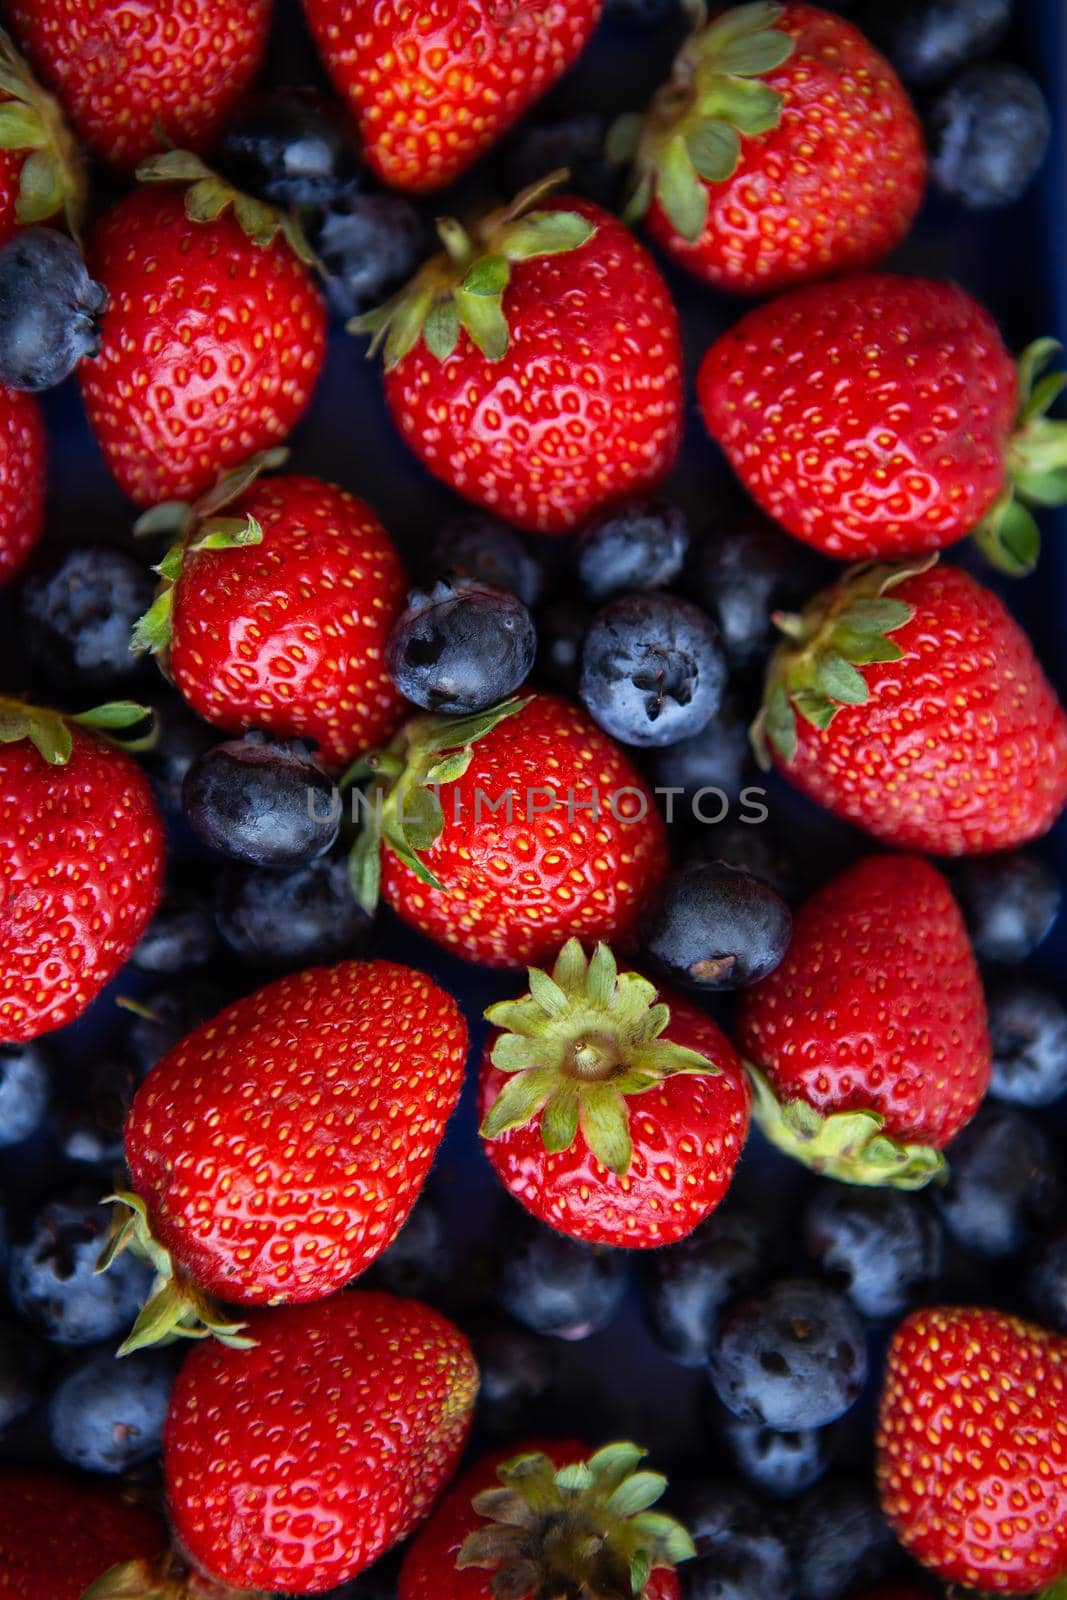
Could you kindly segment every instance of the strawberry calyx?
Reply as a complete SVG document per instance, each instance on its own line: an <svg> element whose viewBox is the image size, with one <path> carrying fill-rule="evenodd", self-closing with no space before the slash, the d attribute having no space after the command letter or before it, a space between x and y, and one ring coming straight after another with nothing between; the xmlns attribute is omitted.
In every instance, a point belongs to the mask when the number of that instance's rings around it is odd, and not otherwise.
<svg viewBox="0 0 1067 1600"><path fill-rule="evenodd" d="M490 1524L468 1535L455 1559L458 1570L477 1568L494 1572L490 1587L496 1600L518 1600L521 1596L550 1595L560 1600L640 1600L655 1569L672 1568L697 1554L692 1539L682 1523L653 1509L667 1488L667 1480L659 1474L638 1469L646 1453L633 1444L622 1442L604 1446L585 1461L558 1468L545 1453L520 1455L496 1469L500 1486L475 1495L472 1508Z"/></svg>
<svg viewBox="0 0 1067 1600"><path fill-rule="evenodd" d="M97 1274L105 1272L125 1249L154 1268L156 1275L149 1298L117 1353L120 1357L155 1345L170 1344L181 1338L201 1339L211 1337L238 1351L252 1348L257 1342L243 1335L244 1323L230 1321L225 1312L177 1268L169 1251L153 1236L144 1200L130 1191L117 1191L100 1202L117 1206L110 1235L96 1267Z"/></svg>
<svg viewBox="0 0 1067 1600"><path fill-rule="evenodd" d="M828 728L842 707L864 705L870 697L862 667L900 660L904 652L890 636L914 617L914 608L891 593L908 579L929 570L937 561L936 555L910 563L867 564L851 569L835 586L819 594L800 614L776 613L773 620L784 636L771 657L767 671L763 704L751 728L751 740L758 762L765 771L770 766L772 748L787 765L795 758L798 744L798 716L820 731Z"/></svg>
<svg viewBox="0 0 1067 1600"><path fill-rule="evenodd" d="M510 336L504 301L513 263L578 250L595 235L595 224L574 211L544 209L541 204L569 175L561 169L523 191L510 205L487 216L469 230L452 218L438 219L437 228L444 250L426 263L406 287L380 307L348 322L348 331L373 335L369 354L373 357L384 344L385 369L391 370L422 341L433 357L443 363L454 353L463 331L488 361L500 361L507 353Z"/></svg>
<svg viewBox="0 0 1067 1600"><path fill-rule="evenodd" d="M642 217L655 197L681 238L694 243L705 230L709 208L708 185L726 182L741 162L742 137L767 133L778 125L784 104L782 95L759 79L788 60L796 47L793 38L774 27L784 15L784 7L770 0L741 5L709 23L704 0L688 4L695 28L676 58L670 78L656 94L646 115L630 114L618 119L609 132L606 151L612 162L633 162L630 194L623 219L632 224Z"/></svg>
<svg viewBox="0 0 1067 1600"><path fill-rule="evenodd" d="M86 206L87 181L84 161L79 147L67 125L58 101L41 87L6 31L0 28L0 93L5 97L0 103L0 149L28 152L20 173L15 215L22 227L43 223L62 212L69 232L77 241Z"/></svg>
<svg viewBox="0 0 1067 1600"><path fill-rule="evenodd" d="M109 743L130 753L144 752L154 748L158 734L155 712L150 708L131 701L109 702L82 713L70 714L0 696L0 744L13 744L27 739L50 766L62 767L69 763L73 750L72 726L94 732ZM136 732L145 722L149 725L146 731Z"/></svg>
<svg viewBox="0 0 1067 1600"><path fill-rule="evenodd" d="M1041 542L1040 530L1029 506L1054 507L1067 504L1067 420L1050 418L1047 414L1067 386L1067 372L1049 372L1050 366L1063 347L1057 340L1046 338L1033 342L1023 353L1018 364L1019 406L1007 457L1008 486L972 536L989 562L1000 571L1015 577L1027 576L1038 562Z"/></svg>
<svg viewBox="0 0 1067 1600"><path fill-rule="evenodd" d="M588 960L578 939L571 937L561 951L550 974L536 968L529 969L529 992L524 997L491 1005L484 1017L501 1031L491 1050L492 1064L509 1078L482 1121L480 1136L491 1141L540 1117L541 1142L550 1154L570 1149L580 1130L592 1154L608 1170L625 1177L633 1160L626 1098L660 1086L667 1078L681 1074L718 1074L721 1069L704 1055L661 1037L670 1022L670 1007L659 1001L656 986L636 972L619 973L614 955L602 942Z"/></svg>
<svg viewBox="0 0 1067 1600"><path fill-rule="evenodd" d="M256 247L265 249L271 246L280 234L300 261L317 271L319 263L298 218L238 189L208 166L200 157L190 151L171 150L140 163L136 171L138 181L146 184L183 183L189 185L185 198L185 214L192 222L207 223L214 221L232 208L233 216L244 233Z"/></svg>
<svg viewBox="0 0 1067 1600"><path fill-rule="evenodd" d="M805 1100L779 1101L765 1075L750 1062L744 1063L754 1090L753 1117L766 1138L784 1153L820 1174L855 1185L916 1190L943 1176L947 1168L943 1154L932 1146L898 1141L884 1132L885 1118L870 1109L822 1115Z"/></svg>
<svg viewBox="0 0 1067 1600"><path fill-rule="evenodd" d="M81 1600L270 1600L262 1591L237 1590L195 1571L174 1553L169 1552L154 1560L139 1559L116 1564L92 1582L82 1595Z"/></svg>

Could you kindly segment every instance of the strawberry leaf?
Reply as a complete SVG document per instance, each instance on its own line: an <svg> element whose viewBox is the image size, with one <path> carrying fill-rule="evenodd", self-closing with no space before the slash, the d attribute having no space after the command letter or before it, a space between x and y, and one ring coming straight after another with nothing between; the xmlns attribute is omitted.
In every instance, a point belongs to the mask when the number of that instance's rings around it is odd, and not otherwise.
<svg viewBox="0 0 1067 1600"><path fill-rule="evenodd" d="M665 149L657 167L657 198L675 230L687 241L695 242L703 232L707 220L708 196L693 165L684 134L671 139Z"/></svg>

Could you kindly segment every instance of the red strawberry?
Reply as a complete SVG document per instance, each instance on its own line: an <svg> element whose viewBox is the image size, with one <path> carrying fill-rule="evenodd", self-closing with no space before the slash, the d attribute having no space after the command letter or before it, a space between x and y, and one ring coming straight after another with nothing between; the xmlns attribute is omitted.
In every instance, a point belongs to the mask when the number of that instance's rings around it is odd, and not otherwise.
<svg viewBox="0 0 1067 1600"><path fill-rule="evenodd" d="M1047 832L1067 802L1067 718L1033 654L1029 641L998 598L958 568L931 566L861 568L815 599L802 615L778 618L786 636L771 661L763 710L754 730L758 751L775 762L809 797L888 844L943 855L981 854L1014 847Z"/></svg>
<svg viewBox="0 0 1067 1600"><path fill-rule="evenodd" d="M210 1330L229 1337L238 1329L203 1300L205 1294L248 1305L315 1300L334 1293L364 1269L390 1244L411 1211L459 1096L467 1050L467 1027L453 999L418 970L378 960L312 969L277 980L201 1025L164 1056L137 1093L125 1124L126 1157L135 1193L119 1195L131 1214L113 1238L104 1265L128 1244L149 1258L159 1273L157 1289L124 1348L132 1349L170 1335Z"/></svg>
<svg viewBox="0 0 1067 1600"><path fill-rule="evenodd" d="M364 824L352 861L352 881L362 905L372 909L380 892L401 919L470 960L505 968L552 960L568 937L631 944L641 907L657 888L667 868L666 830L649 788L628 757L582 710L554 696L537 693L470 718L430 716L412 718L389 748L364 764L377 775L364 809Z"/></svg>
<svg viewBox="0 0 1067 1600"><path fill-rule="evenodd" d="M208 1340L190 1353L175 1383L164 1439L164 1472L173 1527L183 1549L213 1577L240 1587L306 1593L331 1588L352 1578L414 1529L455 1471L468 1433L478 1382L477 1368L466 1339L445 1317L416 1301L355 1290L321 1304L259 1313L252 1324L257 1343L251 1351L234 1351Z"/></svg>
<svg viewBox="0 0 1067 1600"><path fill-rule="evenodd" d="M401 563L385 531L364 501L310 476L253 481L270 457L255 459L225 479L195 507L172 502L141 520L141 530L160 531L166 526L180 537L158 569L164 574L160 595L135 634L135 647L160 652L177 687L195 712L229 733L256 727L280 738L314 739L325 764L343 766L368 748L394 735L405 703L385 671L385 647L392 624L404 605L406 582Z"/></svg>
<svg viewBox="0 0 1067 1600"><path fill-rule="evenodd" d="M32 395L0 387L0 586L14 577L26 562L43 530L46 484L47 442L41 409Z"/></svg>
<svg viewBox="0 0 1067 1600"><path fill-rule="evenodd" d="M649 233L680 263L713 287L763 295L797 283L871 265L885 257L908 232L924 196L927 165L920 123L911 102L889 64L852 24L826 10L791 2L739 5L709 23L700 4L697 27L675 61L672 77L655 98L646 119L626 117L614 127L608 149L621 160L635 154L634 189L628 219L647 213Z"/></svg>
<svg viewBox="0 0 1067 1600"><path fill-rule="evenodd" d="M22 47L42 77L59 96L83 141L98 155L122 171L132 171L139 161L172 144L200 151L208 147L256 75L266 43L271 7L269 0L156 0L150 5L131 0L6 0L5 11Z"/></svg>
<svg viewBox="0 0 1067 1600"><path fill-rule="evenodd" d="M98 1480L65 1478L44 1473L9 1469L0 1474L0 1593L8 1600L81 1600L88 1586L117 1563L132 1558L154 1558L167 1543L167 1532L161 1520L146 1508L127 1502L113 1485Z"/></svg>
<svg viewBox="0 0 1067 1600"><path fill-rule="evenodd" d="M147 176L160 180L193 180L185 194L171 184L138 190L121 200L98 224L89 245L92 271L111 297L100 321L100 355L80 367L80 381L89 421L119 486L140 506L194 498L214 484L219 474L287 436L305 412L324 360L326 317L322 296L306 265L296 255L276 213L221 184L195 158L176 151L153 164Z"/></svg>
<svg viewBox="0 0 1067 1600"><path fill-rule="evenodd" d="M429 192L453 181L497 140L535 100L539 99L577 58L592 33L603 6L600 0L428 0L416 7L403 0L380 0L373 6L352 4L352 0L304 0L304 11L330 75L358 121L367 162L386 183L413 192Z"/></svg>
<svg viewBox="0 0 1067 1600"><path fill-rule="evenodd" d="M385 341L386 397L399 430L426 466L459 493L519 528L550 534L568 533L608 503L656 488L671 469L680 443L684 406L678 318L665 285L649 255L612 215L573 197L553 200L551 210L536 209L552 185L550 179L481 223L472 236L451 220L439 224L446 252L430 261L400 295L352 325Z"/></svg>
<svg viewBox="0 0 1067 1600"><path fill-rule="evenodd" d="M698 373L698 391L706 423L749 492L786 529L807 544L840 559L890 558L940 549L974 531L990 561L1012 574L1026 573L1037 559L1038 527L1023 501L1053 505L1067 500L1067 424L1043 416L1067 380L1053 375L1037 380L1059 346L1047 339L1030 346L1016 368L990 315L964 291L948 283L872 273L802 289L750 312L709 350Z"/></svg>
<svg viewBox="0 0 1067 1600"><path fill-rule="evenodd" d="M890 1346L878 1437L878 1475L883 1508L897 1535L914 1556L944 1580L999 1594L1030 1594L1067 1577L1067 1339L999 1312L958 1307L916 1311L899 1326Z"/></svg>
<svg viewBox="0 0 1067 1600"><path fill-rule="evenodd" d="M25 1041L66 1025L82 1014L128 959L155 911L161 895L164 861L163 826L145 776L128 756L89 730L118 731L145 720L145 708L120 702L74 717L0 698L0 1044Z"/></svg>
<svg viewBox="0 0 1067 1600"><path fill-rule="evenodd" d="M848 1182L920 1187L944 1168L940 1152L976 1112L990 1082L991 1054L982 984L960 912L945 878L920 858L888 855L868 857L835 878L802 907L795 920L791 947L776 972L743 994L737 1041L754 1069L755 1119L772 1142L816 1170Z"/></svg>
<svg viewBox="0 0 1067 1600"><path fill-rule="evenodd" d="M485 1016L499 1030L486 1041L480 1080L479 1113L488 1157L506 1189L534 1215L564 1233L594 1244L647 1248L673 1243L691 1232L723 1200L748 1132L750 1091L739 1059L712 1019L676 994L657 1004L656 986L634 972L618 973L613 955L601 944L588 962L577 939L570 939L551 972L531 971L529 995L490 1007Z"/></svg>
<svg viewBox="0 0 1067 1600"><path fill-rule="evenodd" d="M665 1477L638 1468L645 1453L634 1445L616 1442L592 1453L580 1442L535 1440L511 1446L482 1459L454 1485L409 1548L398 1581L398 1600L498 1600L502 1597L580 1596L608 1600L678 1600L680 1589L676 1565L696 1555L694 1544L680 1523L652 1509L668 1486Z"/></svg>
<svg viewBox="0 0 1067 1600"><path fill-rule="evenodd" d="M39 85L6 32L0 27L0 245L20 226L44 223L62 213L71 232L76 232L84 209L86 183L81 155L67 128L59 104Z"/></svg>

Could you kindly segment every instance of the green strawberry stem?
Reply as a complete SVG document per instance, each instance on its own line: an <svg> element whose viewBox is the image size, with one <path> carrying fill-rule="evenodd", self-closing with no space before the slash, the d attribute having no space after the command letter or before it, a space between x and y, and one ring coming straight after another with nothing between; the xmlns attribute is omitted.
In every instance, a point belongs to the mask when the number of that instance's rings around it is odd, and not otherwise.
<svg viewBox="0 0 1067 1600"><path fill-rule="evenodd" d="M269 1596L260 1591L236 1590L193 1570L176 1554L169 1551L155 1561L140 1559L115 1565L98 1578L84 1592L80 1600L270 1600Z"/></svg>
<svg viewBox="0 0 1067 1600"><path fill-rule="evenodd" d="M0 28L0 134L0 149L27 152L19 177L19 192L16 202L16 219L22 227L42 223L62 213L71 236L77 241L85 211L87 196L87 176L81 151L68 128L58 102L39 85L7 33Z"/></svg>
<svg viewBox="0 0 1067 1600"><path fill-rule="evenodd" d="M298 218L237 189L209 167L200 157L188 151L172 150L143 162L137 169L136 176L141 183L184 183L188 185L185 200L185 215L192 221L206 223L214 221L231 208L238 225L256 247L266 249L281 235L300 261L318 271L321 267Z"/></svg>
<svg viewBox="0 0 1067 1600"><path fill-rule="evenodd" d="M154 1267L156 1275L152 1290L130 1333L117 1352L120 1357L154 1345L171 1343L180 1338L215 1338L232 1349L251 1349L256 1341L241 1335L246 1324L228 1320L226 1314L190 1280L178 1271L169 1252L153 1236L144 1200L132 1192L120 1191L106 1197L102 1203L115 1205L117 1209L110 1237L95 1270L104 1273L125 1249Z"/></svg>
<svg viewBox="0 0 1067 1600"><path fill-rule="evenodd" d="M898 1142L884 1132L884 1117L872 1111L839 1112L824 1116L802 1099L782 1103L777 1099L766 1077L752 1063L745 1063L754 1090L753 1117L767 1139L779 1149L817 1173L851 1184L916 1190L943 1176L947 1167L942 1153L931 1146Z"/></svg>
<svg viewBox="0 0 1067 1600"><path fill-rule="evenodd" d="M0 696L0 744L11 744L28 740L49 765L60 767L69 763L73 749L72 727L79 727L97 734L107 742L130 753L139 753L153 749L159 734L156 717L152 709L131 701L108 702L83 713L69 714ZM146 723L148 728L140 733L134 731Z"/></svg>
<svg viewBox="0 0 1067 1600"><path fill-rule="evenodd" d="M586 1461L557 1468L546 1454L521 1455L497 1468L500 1487L475 1495L472 1508L490 1524L472 1533L463 1544L455 1562L459 1571L475 1568L493 1571L492 1592L502 1597L581 1595L584 1600L640 1600L655 1569L672 1569L697 1553L687 1529L674 1519L652 1509L668 1487L665 1477L638 1468L646 1453L630 1442L605 1445Z"/></svg>
<svg viewBox="0 0 1067 1600"><path fill-rule="evenodd" d="M490 1141L539 1117L542 1142L550 1154L570 1149L580 1130L593 1155L607 1169L623 1177L630 1169L632 1154L626 1098L656 1087L676 1074L718 1074L719 1066L701 1054L661 1038L670 1021L669 1006L658 1002L656 986L635 972L619 974L614 956L602 943L588 960L577 938L570 938L558 956L551 975L531 967L527 996L488 1007L485 1018L501 1031L492 1049L492 1063L509 1078L481 1124L480 1135Z"/></svg>
<svg viewBox="0 0 1067 1600"><path fill-rule="evenodd" d="M777 127L784 103L781 95L759 79L788 60L796 47L790 36L774 27L784 16L784 7L769 0L758 0L729 10L709 25L703 3L687 6L694 18L694 31L677 56L670 79L655 96L646 117L628 115L619 119L608 133L607 154L613 162L633 162L630 196L624 215L626 222L638 221L655 197L678 234L693 243L705 230L709 208L709 185L728 181L740 164L743 136L759 136Z"/></svg>
<svg viewBox="0 0 1067 1600"><path fill-rule="evenodd" d="M1019 401L1016 423L1007 458L1008 483L1003 493L973 536L988 561L997 569L1017 578L1031 573L1040 555L1040 529L1028 506L1053 507L1067 504L1067 420L1050 419L1047 414L1067 386L1067 373L1047 371L1063 347L1052 338L1035 341L1024 352L1018 364Z"/></svg>

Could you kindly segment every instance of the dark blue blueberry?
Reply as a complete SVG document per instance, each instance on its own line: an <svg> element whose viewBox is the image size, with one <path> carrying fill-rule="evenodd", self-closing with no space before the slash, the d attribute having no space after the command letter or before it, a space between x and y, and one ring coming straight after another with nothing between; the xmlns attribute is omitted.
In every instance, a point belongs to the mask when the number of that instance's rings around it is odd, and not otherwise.
<svg viewBox="0 0 1067 1600"><path fill-rule="evenodd" d="M360 155L353 125L342 106L308 87L286 87L246 100L226 130L215 156L217 168L240 190L278 207L329 206L348 196L360 177Z"/></svg>
<svg viewBox="0 0 1067 1600"><path fill-rule="evenodd" d="M219 1012L231 997L211 979L196 977L144 996L128 1026L127 1039L133 1059L142 1074L150 1070L164 1054L201 1023Z"/></svg>
<svg viewBox="0 0 1067 1600"><path fill-rule="evenodd" d="M26 578L20 593L20 611L27 656L48 681L67 690L72 681L85 689L103 690L128 680L142 670L142 663L129 651L133 626L153 602L154 580L146 567L124 551L104 544L79 544L48 552Z"/></svg>
<svg viewBox="0 0 1067 1600"><path fill-rule="evenodd" d="M31 1137L42 1124L48 1104L50 1091L48 1068L37 1046L0 1045L0 1149L18 1144Z"/></svg>
<svg viewBox="0 0 1067 1600"><path fill-rule="evenodd" d="M792 930L792 915L784 900L762 879L721 861L709 863L692 862L670 873L642 923L642 945L654 968L672 981L688 987L707 991L739 989L761 981L777 968L788 949Z"/></svg>
<svg viewBox="0 0 1067 1600"><path fill-rule="evenodd" d="M131 958L138 970L152 975L163 976L180 975L206 966L218 953L219 943L214 917L209 907L190 894L170 892L166 896Z"/></svg>
<svg viewBox="0 0 1067 1600"><path fill-rule="evenodd" d="M696 1558L686 1562L679 1572L684 1600L781 1600L793 1600L793 1586L788 1553L765 1512L751 1495L736 1487L711 1481L690 1487L679 1508L697 1548Z"/></svg>
<svg viewBox="0 0 1067 1600"><path fill-rule="evenodd" d="M83 1346L101 1342L128 1330L147 1295L152 1279L152 1269L126 1252L121 1255L109 1271L98 1275L95 1268L106 1243L109 1221L108 1209L98 1204L57 1201L49 1203L34 1220L25 1239L11 1245L9 1279L12 1302L17 1310L44 1338L62 1345Z"/></svg>
<svg viewBox="0 0 1067 1600"><path fill-rule="evenodd" d="M41 1390L42 1348L24 1326L7 1310L0 1309L0 1435L21 1417L27 1414L39 1401Z"/></svg>
<svg viewBox="0 0 1067 1600"><path fill-rule="evenodd" d="M530 674L536 654L537 640L532 617L515 593L466 579L437 582L429 592L412 591L390 634L386 655L387 670L400 692L421 709L462 716L484 710L511 695Z"/></svg>
<svg viewBox="0 0 1067 1600"><path fill-rule="evenodd" d="M503 522L481 513L471 512L453 518L440 529L433 545L430 564L434 575L468 579L481 584L511 592L527 607L533 607L540 599L544 580L544 566L529 550L520 535Z"/></svg>
<svg viewBox="0 0 1067 1600"><path fill-rule="evenodd" d="M1056 872L1045 859L1024 850L962 861L952 867L952 883L963 912L976 954L982 962L1009 964L1025 961L1049 934L1060 912L1062 893Z"/></svg>
<svg viewBox="0 0 1067 1600"><path fill-rule="evenodd" d="M1043 1242L1035 1252L1029 1275L1028 1286L1030 1299L1042 1324L1067 1334L1067 1227L1063 1227Z"/></svg>
<svg viewBox="0 0 1067 1600"><path fill-rule="evenodd" d="M862 1323L845 1297L822 1284L801 1279L788 1279L732 1303L720 1319L712 1341L709 1370L713 1388L724 1405L741 1420L760 1422L783 1432L826 1426L844 1415L859 1396L867 1377L867 1357Z"/></svg>
<svg viewBox="0 0 1067 1600"><path fill-rule="evenodd" d="M340 807L333 783L301 741L273 742L255 734L216 744L190 766L182 785L182 802L187 822L212 850L254 866L292 867L322 855L332 847L339 833Z"/></svg>
<svg viewBox="0 0 1067 1600"><path fill-rule="evenodd" d="M524 124L508 142L503 153L503 186L507 193L516 194L563 168L568 171L567 192L580 195L610 210L617 209L623 193L625 170L607 159L604 151L610 121L596 110L567 112L547 120Z"/></svg>
<svg viewBox="0 0 1067 1600"><path fill-rule="evenodd" d="M578 594L561 593L553 596L537 613L538 652L534 670L537 681L548 689L569 695L576 695L581 669L582 648L594 613Z"/></svg>
<svg viewBox="0 0 1067 1600"><path fill-rule="evenodd" d="M1000 62L971 67L952 83L932 105L927 119L932 181L947 195L969 208L978 210L1007 205L1023 196L1043 164L1051 136L1051 116L1045 96L1036 81L1022 69Z"/></svg>
<svg viewBox="0 0 1067 1600"><path fill-rule="evenodd" d="M570 1341L582 1340L607 1328L617 1315L625 1295L628 1278L624 1252L586 1245L541 1225L513 1219L506 1231L506 1246L499 1273L497 1292L501 1304L512 1317L534 1332Z"/></svg>
<svg viewBox="0 0 1067 1600"><path fill-rule="evenodd" d="M140 1352L118 1362L111 1348L93 1356L67 1376L56 1389L48 1405L48 1426L53 1449L68 1464L90 1472L119 1475L159 1453L174 1373L174 1361L169 1351Z"/></svg>
<svg viewBox="0 0 1067 1600"><path fill-rule="evenodd" d="M374 922L353 898L344 860L330 855L288 872L236 867L225 872L220 881L216 909L218 928L229 948L249 963L281 970L332 962L362 954L369 942Z"/></svg>
<svg viewBox="0 0 1067 1600"><path fill-rule="evenodd" d="M1000 1100L1035 1108L1051 1105L1067 1092L1067 1008L1054 992L1022 979L1010 979L993 987L989 996L989 1022L993 1056L992 1096Z"/></svg>
<svg viewBox="0 0 1067 1600"><path fill-rule="evenodd" d="M941 1268L943 1247L940 1225L925 1199L888 1188L858 1188L827 1182L817 1186L804 1212L804 1237L806 1249L832 1281L845 1292L864 1317L871 1319L897 1319L913 1304L926 1297L937 1282Z"/></svg>
<svg viewBox="0 0 1067 1600"><path fill-rule="evenodd" d="M142 1076L133 1060L120 1051L102 1056L84 1073L76 1094L65 1101L57 1122L61 1148L68 1160L87 1167L115 1168L124 1158L123 1135L125 1117Z"/></svg>
<svg viewBox="0 0 1067 1600"><path fill-rule="evenodd" d="M828 1465L827 1429L811 1429L780 1432L755 1422L744 1422L732 1417L726 1425L726 1433L737 1468L744 1480L756 1490L775 1499L789 1499L809 1489L821 1479Z"/></svg>
<svg viewBox="0 0 1067 1600"><path fill-rule="evenodd" d="M79 249L68 236L52 228L21 228L0 251L0 384L14 389L38 392L53 388L65 380L82 358L95 356L100 348L99 319L107 298L105 289L90 277Z"/></svg>
<svg viewBox="0 0 1067 1600"><path fill-rule="evenodd" d="M652 759L654 785L663 790L681 790L683 794L674 796L673 811L679 820L688 814L694 796L706 791L700 802L705 816L719 817L721 804L713 790L734 800L752 771L752 754L747 723L731 700L726 699L719 712L700 733L657 751Z"/></svg>
<svg viewBox="0 0 1067 1600"><path fill-rule="evenodd" d="M867 0L861 10L860 23L892 63L902 78L911 85L924 86L938 83L970 63L993 52L1005 34L1011 18L1014 0L891 0Z"/></svg>
<svg viewBox="0 0 1067 1600"><path fill-rule="evenodd" d="M763 1273L770 1245L766 1227L750 1214L734 1207L716 1212L681 1242L650 1252L643 1263L643 1295L646 1314L653 1336L674 1360L687 1367L703 1367L707 1361L713 1332L719 1311L728 1302L754 1286Z"/></svg>
<svg viewBox="0 0 1067 1600"><path fill-rule="evenodd" d="M834 1478L821 1483L793 1503L783 1524L793 1561L797 1600L835 1600L883 1577L897 1549L871 1489L850 1480Z"/></svg>
<svg viewBox="0 0 1067 1600"><path fill-rule="evenodd" d="M1017 1254L1029 1243L1037 1229L1054 1215L1060 1198L1054 1153L1046 1135L1033 1119L1014 1109L986 1104L948 1147L948 1184L934 1193L947 1229L963 1248L981 1256L1003 1258Z"/></svg>
<svg viewBox="0 0 1067 1600"><path fill-rule="evenodd" d="M311 221L307 232L326 273L325 293L335 314L346 318L359 315L377 306L412 277L431 244L427 227L414 205L402 195L371 189L357 189L340 198Z"/></svg>
<svg viewBox="0 0 1067 1600"><path fill-rule="evenodd" d="M447 1288L456 1266L453 1235L442 1209L424 1192L394 1241L376 1260L363 1281L368 1286L382 1289L397 1296L432 1300Z"/></svg>
<svg viewBox="0 0 1067 1600"><path fill-rule="evenodd" d="M795 901L797 889L795 863L784 845L780 834L769 819L747 821L745 816L754 814L743 804L740 813L714 825L701 825L702 817L695 817L698 826L692 840L691 859L702 863L721 861L761 879L768 884L786 901ZM717 815L714 796L700 802L704 817ZM763 800L755 800L754 804L763 805Z"/></svg>
<svg viewBox="0 0 1067 1600"><path fill-rule="evenodd" d="M776 610L796 610L818 589L825 566L806 549L747 504L737 508L731 498L715 526L696 548L691 566L692 593L716 624L731 670L762 667L777 636L771 615Z"/></svg>
<svg viewBox="0 0 1067 1600"><path fill-rule="evenodd" d="M726 665L716 630L708 616L691 603L669 595L650 593L620 597L596 613L584 640L579 694L593 718L612 736L627 744L648 747L664 746L700 733L719 710L726 679Z"/></svg>
<svg viewBox="0 0 1067 1600"><path fill-rule="evenodd" d="M588 599L597 604L620 594L661 588L670 584L680 573L687 554L690 536L687 520L679 508L663 502L643 502L613 512L586 528L578 541L575 560L582 588Z"/></svg>
<svg viewBox="0 0 1067 1600"><path fill-rule="evenodd" d="M476 1418L480 1427L494 1439L512 1439L529 1430L530 1423L550 1391L556 1356L549 1342L505 1321L500 1321L472 1333L472 1344L478 1364L480 1380Z"/></svg>

